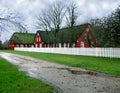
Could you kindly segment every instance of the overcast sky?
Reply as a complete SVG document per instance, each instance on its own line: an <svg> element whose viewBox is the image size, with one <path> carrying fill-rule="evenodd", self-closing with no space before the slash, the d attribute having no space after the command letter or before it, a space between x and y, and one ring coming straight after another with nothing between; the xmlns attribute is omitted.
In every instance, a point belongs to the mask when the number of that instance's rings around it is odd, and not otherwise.
<svg viewBox="0 0 120 93"><path fill-rule="evenodd" d="M18 15L23 16L22 23L24 23L27 27L29 30L29 32L31 32L35 33L36 31L35 27L34 27L36 19L36 17L39 13L40 15L41 10L46 8L47 7L55 1L57 0L0 0L0 12L2 11L4 13L16 12ZM77 0L78 8L78 15L80 15L77 21L78 24L83 23L88 21L92 18L100 18L104 16L106 16L116 9L120 4L120 0ZM10 38L11 34L16 31L12 31L12 30L11 28L10 32L4 33L6 32L1 32L1 38L3 41ZM60 0L65 3L66 3L70 1L71 0ZM5 35L6 33L7 35L7 36Z"/></svg>

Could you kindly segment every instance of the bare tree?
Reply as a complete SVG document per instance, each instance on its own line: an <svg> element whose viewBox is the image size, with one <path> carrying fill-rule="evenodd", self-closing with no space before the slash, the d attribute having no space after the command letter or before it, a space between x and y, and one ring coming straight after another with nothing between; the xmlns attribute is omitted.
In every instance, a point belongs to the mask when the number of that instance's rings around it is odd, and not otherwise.
<svg viewBox="0 0 120 93"><path fill-rule="evenodd" d="M50 29L55 30L55 32L58 32L61 26L64 15L65 15L64 6L62 3L63 2L61 2L57 0L57 1L50 5L47 9L42 11L42 12L37 18L37 27L38 29L41 28L45 30L47 29L48 30L52 30Z"/></svg>
<svg viewBox="0 0 120 93"><path fill-rule="evenodd" d="M26 30L25 26L22 25L20 21L17 21L21 19L19 15L18 17L18 14L12 13L4 14L3 12L1 13L0 11L0 30L3 31L8 31L7 27L8 28L13 28L13 26L16 28L18 28L22 30L22 31L26 31Z"/></svg>
<svg viewBox="0 0 120 93"><path fill-rule="evenodd" d="M72 0L68 5L67 10L66 21L67 19L67 25L72 28L76 23L77 17L78 17L77 12L77 2Z"/></svg>
<svg viewBox="0 0 120 93"><path fill-rule="evenodd" d="M57 1L52 5L51 4L50 10L51 8L50 12L50 16L49 14L51 22L51 26L52 26L55 32L54 34L55 40L55 47L57 42L56 41L57 34L59 31L61 27L63 19L65 15L65 11L66 13L65 8L65 6L61 3L63 2Z"/></svg>
<svg viewBox="0 0 120 93"><path fill-rule="evenodd" d="M65 15L65 6L61 3L63 2L56 0L58 1L56 1L52 4L45 10L43 10L41 15L38 16L37 21L37 28L41 28L45 30L46 31L50 30L53 31L55 32L53 33L54 35L55 40L54 41L56 47L56 40L57 34L59 31L61 27L63 19Z"/></svg>
<svg viewBox="0 0 120 93"><path fill-rule="evenodd" d="M67 7L66 18L67 22L67 26L71 28L71 42L70 46L72 47L72 44L75 43L74 40L75 37L74 36L73 26L77 25L76 24L77 16L78 18L77 11L77 2L73 0L71 0Z"/></svg>
<svg viewBox="0 0 120 93"><path fill-rule="evenodd" d="M51 24L50 16L49 15L49 11L47 10L43 10L41 14L41 15L38 16L37 19L36 25L37 23L36 27L39 29L42 29L46 31L47 33L47 31L52 29Z"/></svg>
<svg viewBox="0 0 120 93"><path fill-rule="evenodd" d="M63 18L65 14L64 7L60 1L55 2L53 5L51 5L50 17L52 25L55 31L58 32L61 26Z"/></svg>

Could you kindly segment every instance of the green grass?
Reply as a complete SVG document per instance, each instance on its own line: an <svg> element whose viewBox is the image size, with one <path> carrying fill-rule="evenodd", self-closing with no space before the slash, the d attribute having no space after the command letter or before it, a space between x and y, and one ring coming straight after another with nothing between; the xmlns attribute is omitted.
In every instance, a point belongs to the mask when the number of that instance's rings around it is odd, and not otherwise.
<svg viewBox="0 0 120 93"><path fill-rule="evenodd" d="M33 52L28 52L12 51L5 51L3 52L8 52L17 54L29 56L40 59L45 60L51 62L53 62L66 65L74 67L79 67L95 71L104 73L113 75L120 76L120 58L111 58L95 57L81 56L67 55L57 54L41 53L35 52L37 53Z"/></svg>
<svg viewBox="0 0 120 93"><path fill-rule="evenodd" d="M48 84L44 84L42 81L32 78L28 76L26 76L24 72L19 72L16 66L15 66L11 64L5 60L1 58L0 59L0 93L53 93L52 90L53 92L53 87L49 86Z"/></svg>

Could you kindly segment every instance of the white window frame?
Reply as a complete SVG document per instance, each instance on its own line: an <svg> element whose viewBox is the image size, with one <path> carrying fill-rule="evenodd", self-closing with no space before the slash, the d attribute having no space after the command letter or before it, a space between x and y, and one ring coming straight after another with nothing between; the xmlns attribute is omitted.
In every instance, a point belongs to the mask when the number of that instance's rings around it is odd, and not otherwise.
<svg viewBox="0 0 120 93"><path fill-rule="evenodd" d="M40 44L40 48L42 48L42 44Z"/></svg>
<svg viewBox="0 0 120 93"><path fill-rule="evenodd" d="M70 45L68 42L68 49Z"/></svg>
<svg viewBox="0 0 120 93"><path fill-rule="evenodd" d="M72 47L75 48L75 43L73 43Z"/></svg>
<svg viewBox="0 0 120 93"><path fill-rule="evenodd" d="M21 43L20 47L24 47L23 43L22 45Z"/></svg>
<svg viewBox="0 0 120 93"><path fill-rule="evenodd" d="M59 43L59 48L61 48L61 43Z"/></svg>
<svg viewBox="0 0 120 93"><path fill-rule="evenodd" d="M86 31L89 32L89 28L86 28Z"/></svg>
<svg viewBox="0 0 120 93"><path fill-rule="evenodd" d="M84 42L81 42L80 45L82 47L84 47Z"/></svg>
<svg viewBox="0 0 120 93"><path fill-rule="evenodd" d="M39 44L35 44L36 49L38 45Z"/></svg>

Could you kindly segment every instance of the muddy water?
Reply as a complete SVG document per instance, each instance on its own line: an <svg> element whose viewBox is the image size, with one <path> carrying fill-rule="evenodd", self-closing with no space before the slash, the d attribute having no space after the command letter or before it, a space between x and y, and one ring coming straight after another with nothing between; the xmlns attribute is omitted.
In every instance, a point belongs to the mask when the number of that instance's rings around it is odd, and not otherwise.
<svg viewBox="0 0 120 93"><path fill-rule="evenodd" d="M99 73L94 72L79 68L70 67L53 63L51 63L44 61L28 57L16 55L5 53L0 53L0 55L6 59L10 62L18 66L19 68L19 70L25 71L29 76L34 77L38 79L41 79L46 82L54 86L56 86L56 91L54 93L89 93L120 93L120 79L119 77L115 77L106 75Z"/></svg>

